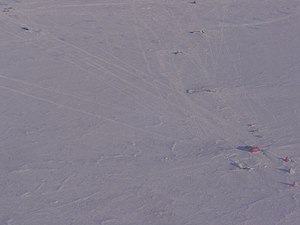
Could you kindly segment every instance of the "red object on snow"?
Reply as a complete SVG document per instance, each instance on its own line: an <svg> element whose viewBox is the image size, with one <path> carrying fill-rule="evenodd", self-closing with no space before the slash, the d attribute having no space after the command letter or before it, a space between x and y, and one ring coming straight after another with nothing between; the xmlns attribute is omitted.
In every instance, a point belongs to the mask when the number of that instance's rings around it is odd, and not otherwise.
<svg viewBox="0 0 300 225"><path fill-rule="evenodd" d="M261 151L259 147L251 147L250 150L251 154L252 153L260 152Z"/></svg>

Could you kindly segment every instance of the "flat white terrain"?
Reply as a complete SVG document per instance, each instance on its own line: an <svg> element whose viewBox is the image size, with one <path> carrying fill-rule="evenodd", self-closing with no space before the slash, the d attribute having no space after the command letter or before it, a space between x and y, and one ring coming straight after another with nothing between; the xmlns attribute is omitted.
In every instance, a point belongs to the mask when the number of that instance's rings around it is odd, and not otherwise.
<svg viewBox="0 0 300 225"><path fill-rule="evenodd" d="M300 162L300 0L256 0L248 1L226 0L111 0L0 0L0 225L299 225L300 210ZM258 146L262 151L251 154L249 146Z"/></svg>

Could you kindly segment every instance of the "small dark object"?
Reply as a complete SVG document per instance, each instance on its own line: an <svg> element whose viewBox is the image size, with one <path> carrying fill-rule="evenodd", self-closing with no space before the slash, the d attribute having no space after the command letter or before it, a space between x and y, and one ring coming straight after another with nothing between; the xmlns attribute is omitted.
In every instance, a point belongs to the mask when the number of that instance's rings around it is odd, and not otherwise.
<svg viewBox="0 0 300 225"><path fill-rule="evenodd" d="M9 11L13 8L11 7L7 7L9 8L5 8L4 7L3 12L11 12Z"/></svg>
<svg viewBox="0 0 300 225"><path fill-rule="evenodd" d="M29 31L29 28L27 27L21 27L21 29L28 31Z"/></svg>
<svg viewBox="0 0 300 225"><path fill-rule="evenodd" d="M216 90L204 88L200 88L202 89L188 89L187 88L186 93L190 94L195 93L201 93L205 92L212 93L216 92Z"/></svg>
<svg viewBox="0 0 300 225"><path fill-rule="evenodd" d="M188 32L192 34L195 33L201 33L203 34L206 33L202 30L197 30L195 31L190 31Z"/></svg>
<svg viewBox="0 0 300 225"><path fill-rule="evenodd" d="M282 159L282 160L286 162L290 162L290 160L288 156L286 156L286 157Z"/></svg>
<svg viewBox="0 0 300 225"><path fill-rule="evenodd" d="M258 132L258 129L256 128L251 128L253 129L249 130L250 133L254 133Z"/></svg>
<svg viewBox="0 0 300 225"><path fill-rule="evenodd" d="M192 4L196 4L196 1L191 1L193 2L189 2Z"/></svg>
<svg viewBox="0 0 300 225"><path fill-rule="evenodd" d="M248 166L241 163L233 162L231 162L231 166L232 165L240 169L247 170L252 170L255 169Z"/></svg>
<svg viewBox="0 0 300 225"><path fill-rule="evenodd" d="M203 88L202 91L205 92L212 92L210 93L215 92L216 92L216 90Z"/></svg>
<svg viewBox="0 0 300 225"><path fill-rule="evenodd" d="M237 149L242 151L249 152L250 152L251 148L251 146L241 146L237 147Z"/></svg>
<svg viewBox="0 0 300 225"><path fill-rule="evenodd" d="M264 136L257 134L255 135L253 136L255 137L260 138L264 138L262 137Z"/></svg>
<svg viewBox="0 0 300 225"><path fill-rule="evenodd" d="M183 54L183 52L179 51L174 51L176 52L173 52L171 53L176 55L179 54Z"/></svg>
<svg viewBox="0 0 300 225"><path fill-rule="evenodd" d="M187 88L186 93L190 94L194 93L198 93L202 91L198 90L188 89Z"/></svg>

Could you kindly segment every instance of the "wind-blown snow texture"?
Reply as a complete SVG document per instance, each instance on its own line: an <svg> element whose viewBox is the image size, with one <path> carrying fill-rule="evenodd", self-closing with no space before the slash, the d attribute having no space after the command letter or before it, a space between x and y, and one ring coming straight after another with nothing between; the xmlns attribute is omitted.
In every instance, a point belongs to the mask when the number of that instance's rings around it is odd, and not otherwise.
<svg viewBox="0 0 300 225"><path fill-rule="evenodd" d="M300 2L296 0L258 0L248 1L226 0L148 0L0 0L0 211L0 225L240 225L299 225L300 203L300 187L295 187L300 179L300 38ZM247 146L259 146L262 152L250 153ZM285 163L285 156L292 160Z"/></svg>

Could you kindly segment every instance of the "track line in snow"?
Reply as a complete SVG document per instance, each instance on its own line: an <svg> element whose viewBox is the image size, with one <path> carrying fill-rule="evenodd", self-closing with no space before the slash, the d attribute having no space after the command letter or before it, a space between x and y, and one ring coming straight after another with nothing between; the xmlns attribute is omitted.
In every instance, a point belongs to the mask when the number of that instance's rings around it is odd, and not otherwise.
<svg viewBox="0 0 300 225"><path fill-rule="evenodd" d="M2 78L16 82L18 82L32 87L47 91L51 92L55 94L58 94L62 96L70 97L74 99L81 100L79 101L91 103L97 105L108 106L107 104L90 100L90 99L83 98L76 95L71 94L57 90L50 88L48 88L38 85L37 84L25 81L19 79L11 78L7 76L0 75L0 78ZM143 112L143 114L146 114L153 115L154 112Z"/></svg>
<svg viewBox="0 0 300 225"><path fill-rule="evenodd" d="M222 28L226 29L231 28L239 28L255 26L260 26L267 25L275 23L284 21L289 19L293 17L297 18L299 13L299 12L292 14L287 16L281 17L275 19L269 20L263 22L259 22L247 23L238 24L232 25L234 24L226 24L218 26L207 27L206 29L210 30L214 30Z"/></svg>
<svg viewBox="0 0 300 225"><path fill-rule="evenodd" d="M179 142L185 142L185 141L181 139L177 140L176 138L149 131L146 130L141 128L135 127L126 123L122 122L106 117L96 114L86 111L78 109L65 105L49 100L48 100L44 98L38 97L34 95L28 94L22 91L17 90L15 89L0 85L0 88L25 96L31 98L57 106L63 108L76 112L91 116L91 117L98 118L102 120L108 121L116 124L121 125L125 127L130 128L137 131L141 131L144 133L163 138L171 140L176 140Z"/></svg>

